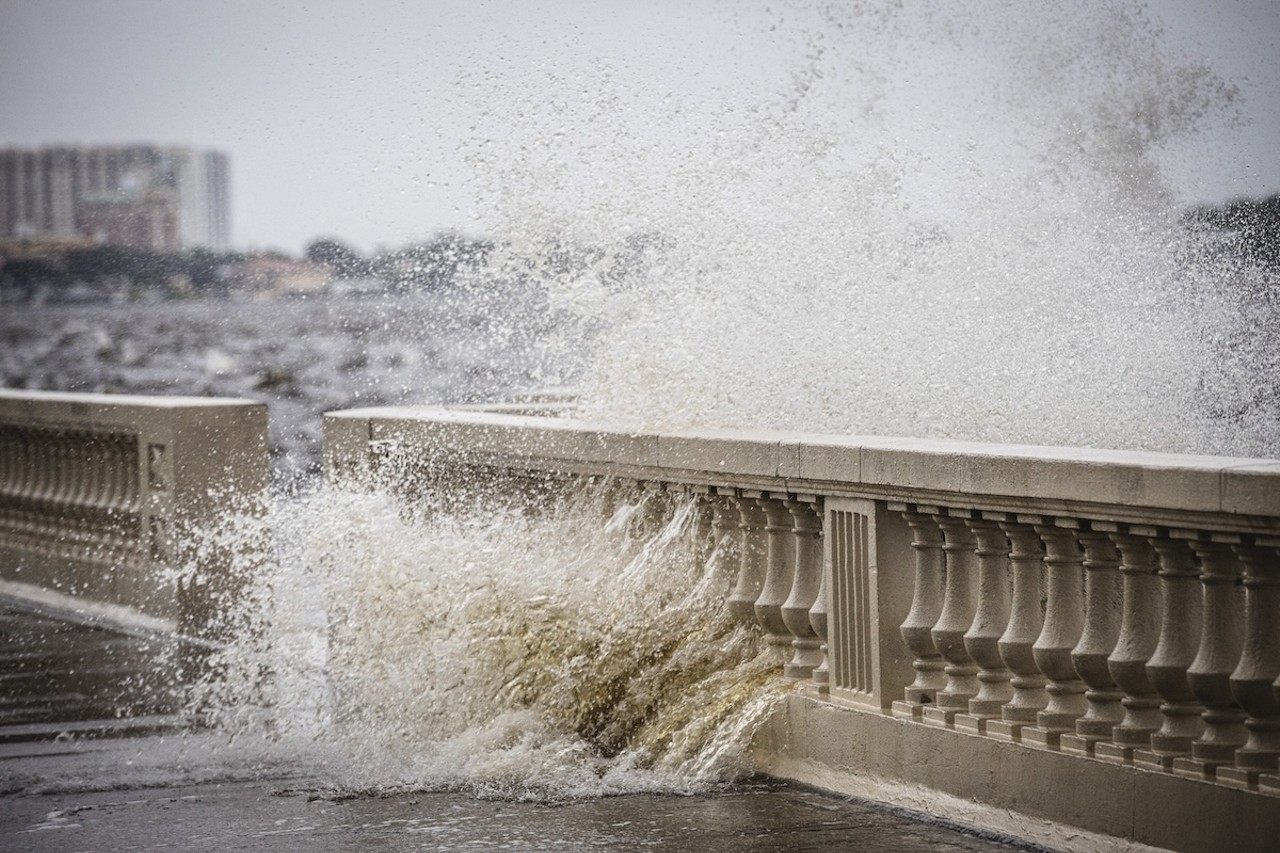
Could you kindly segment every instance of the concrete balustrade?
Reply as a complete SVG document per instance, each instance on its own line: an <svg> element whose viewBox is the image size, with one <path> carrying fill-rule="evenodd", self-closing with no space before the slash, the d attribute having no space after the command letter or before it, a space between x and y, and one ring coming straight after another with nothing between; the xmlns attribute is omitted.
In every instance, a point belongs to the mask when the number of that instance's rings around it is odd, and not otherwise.
<svg viewBox="0 0 1280 853"><path fill-rule="evenodd" d="M1119 553L1110 537L1104 531L1081 531L1077 536L1084 553L1085 589L1085 624L1080 640L1071 655L1074 668L1086 686L1084 695L1086 711L1075 723L1075 733L1063 733L1059 743L1064 750L1092 756L1098 742L1111 740L1115 726L1123 719L1122 693L1110 672L1108 660L1118 641L1120 621Z"/></svg>
<svg viewBox="0 0 1280 853"><path fill-rule="evenodd" d="M1120 631L1115 647L1107 659L1108 670L1122 692L1123 717L1113 729L1110 741L1095 742L1094 757L1122 764L1132 764L1134 750L1149 746L1151 734L1161 728L1160 699L1147 674L1146 663L1153 655L1160 636L1159 610L1160 594L1155 551L1145 537L1128 533L1125 526L1109 525L1111 537L1121 555L1122 594L1122 613Z"/></svg>
<svg viewBox="0 0 1280 853"><path fill-rule="evenodd" d="M740 559L737 581L728 601L729 608L741 621L748 622L754 619L754 607L764 583L767 563L767 537L765 531L767 518L757 499L762 495L747 490L741 495L737 489L726 489L737 510L740 535L739 553Z"/></svg>
<svg viewBox="0 0 1280 853"><path fill-rule="evenodd" d="M1205 709L1201 716L1205 731L1191 745L1191 757L1174 759L1174 771L1213 778L1217 767L1232 764L1235 752L1248 740L1244 726L1245 714L1231 693L1230 676L1243 652L1244 630L1244 590L1241 584L1242 567L1233 550L1232 543L1238 543L1239 536L1219 535L1208 541L1192 541L1191 545L1202 568L1202 623L1199 650L1187 673L1192 691Z"/></svg>
<svg viewBox="0 0 1280 853"><path fill-rule="evenodd" d="M1022 729L1035 723L1037 715L1048 705L1047 680L1035 662L1034 645L1043 630L1044 560L1043 544L1033 528L1007 518L999 523L1010 543L1009 561L1012 578L1012 596L1008 622L998 642L1001 659L1011 672L1010 685L1014 691L1011 699L1000 708L1000 719L987 720L980 728L982 733L1007 741L1020 742Z"/></svg>
<svg viewBox="0 0 1280 853"><path fill-rule="evenodd" d="M1161 567L1158 576L1162 580L1160 638L1151 658L1146 665L1147 674L1160 697L1161 727L1151 735L1149 748L1136 750L1134 761L1170 770L1176 758L1190 753L1192 742L1203 733L1202 706L1191 688L1188 672L1199 647L1203 596L1200 583L1200 572L1191 550L1183 538L1152 537Z"/></svg>
<svg viewBox="0 0 1280 853"><path fill-rule="evenodd" d="M943 606L946 574L941 529L932 521L935 508L926 508L920 513L902 504L892 504L902 515L913 534L911 546L914 552L914 591L911 607L900 627L902 638L914 657L912 665L916 678L904 690L905 701L894 703L893 708L896 715L912 719L920 718L925 706L935 702L937 696L946 686L945 663L933 637L933 629L940 618Z"/></svg>
<svg viewBox="0 0 1280 853"><path fill-rule="evenodd" d="M976 541L964 518L944 514L935 517L935 521L942 531L945 572L942 610L931 630L934 646L946 662L943 669L945 680L943 688L937 693L934 704L923 709L922 720L927 723L947 727L952 726L956 715L967 710L970 700L978 693L977 666L965 646L965 635L971 626L976 606L977 578Z"/></svg>
<svg viewBox="0 0 1280 853"><path fill-rule="evenodd" d="M1246 787L1257 785L1262 774L1275 775L1280 757L1280 691L1267 689L1280 675L1280 546L1274 537L1263 537L1254 546L1243 546L1236 549L1244 564L1245 585L1244 647L1239 661L1230 677L1231 693L1245 712L1246 742L1233 755L1233 766L1217 768L1216 778L1225 783ZM1275 790L1280 787L1273 782L1268 788Z"/></svg>
<svg viewBox="0 0 1280 853"><path fill-rule="evenodd" d="M244 400L142 397L0 390L0 588L5 594L74 606L77 600L114 605L190 634L206 633L221 597L233 587L232 563L267 544L249 537L234 545L204 536L236 514L262 513L267 474L266 406Z"/></svg>
<svg viewBox="0 0 1280 853"><path fill-rule="evenodd" d="M326 417L326 454L331 481L365 488L397 478L390 462L420 455L435 465L552 481L569 489L575 477L612 477L624 482L685 484L717 511L717 527L736 535L734 583L724 591L731 612L755 623L778 652L777 669L793 683L784 708L758 737L752 753L759 770L926 810L1063 848L1129 850L1133 844L1188 851L1270 849L1280 826L1280 462L915 440L724 432L665 434L637 433L563 419L429 409L375 409L336 413Z"/></svg>
<svg viewBox="0 0 1280 853"><path fill-rule="evenodd" d="M1008 537L1000 527L998 513L986 517L974 512L965 522L974 535L978 569L977 608L972 622L964 637L966 650L979 668L977 678L980 686L976 695L969 701L967 713L958 714L952 722L957 726L983 734L988 721L1000 716L1004 706L1013 699L1012 675L1001 654L999 640L1009 624L1011 579L1009 565L1010 547Z"/></svg>
<svg viewBox="0 0 1280 853"><path fill-rule="evenodd" d="M791 644L794 650L791 660L784 669L786 676L794 678L810 678L822 662L821 640L814 628L810 616L810 611L817 600L822 583L823 569L818 538L821 525L818 500L811 496L797 496L796 500L787 502L793 521L792 531L793 541L783 546L795 553L793 582L787 599L781 607L782 618L793 638Z"/></svg>

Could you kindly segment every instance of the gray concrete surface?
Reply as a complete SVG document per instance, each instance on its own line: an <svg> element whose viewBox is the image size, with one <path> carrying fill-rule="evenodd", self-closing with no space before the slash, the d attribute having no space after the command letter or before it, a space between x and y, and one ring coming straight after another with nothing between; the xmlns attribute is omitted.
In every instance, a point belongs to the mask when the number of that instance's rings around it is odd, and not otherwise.
<svg viewBox="0 0 1280 853"><path fill-rule="evenodd" d="M635 795L550 805L481 800L462 793L405 793L344 797L291 780L244 780L140 789L11 793L0 796L0 850L36 853L75 851L345 851L510 850L797 851L947 851L981 853L1027 849L988 838L976 837L876 805L766 781L703 797ZM132 740L114 741L122 762L139 746ZM55 771L63 756L45 755L38 759L46 771ZM0 767L33 760L0 756Z"/></svg>
<svg viewBox="0 0 1280 853"><path fill-rule="evenodd" d="M0 724L0 852L63 853L70 851L309 851L541 850L766 851L968 851L986 853L1028 848L966 833L913 814L769 780L757 780L704 796L636 795L554 804L484 800L464 793L370 792L355 796L326 787L305 765L252 755L229 762L210 761L218 733L176 731L172 693L154 686L169 683L173 648L154 637L123 634L106 626L61 620L49 613L11 602L0 609L0 684L6 684Z"/></svg>

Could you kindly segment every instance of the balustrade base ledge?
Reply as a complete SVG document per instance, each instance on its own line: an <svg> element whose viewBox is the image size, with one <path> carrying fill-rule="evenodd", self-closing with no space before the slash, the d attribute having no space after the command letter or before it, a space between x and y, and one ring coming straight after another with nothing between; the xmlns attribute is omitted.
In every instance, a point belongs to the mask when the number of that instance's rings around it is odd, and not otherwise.
<svg viewBox="0 0 1280 853"><path fill-rule="evenodd" d="M895 718L918 721L921 719L924 708L929 706L919 703L900 700L892 702L891 709L891 713Z"/></svg>
<svg viewBox="0 0 1280 853"><path fill-rule="evenodd" d="M1092 758L1095 754L1099 739L1075 734L1062 734L1059 741L1059 748L1065 753Z"/></svg>
<svg viewBox="0 0 1280 853"><path fill-rule="evenodd" d="M986 735L988 725L994 718L987 716L978 716L971 714L956 714L954 721L954 728L975 734L982 735Z"/></svg>
<svg viewBox="0 0 1280 853"><path fill-rule="evenodd" d="M921 715L921 722L927 725L944 728L953 728L955 724L955 719L962 712L956 709L949 709L931 705L924 708Z"/></svg>
<svg viewBox="0 0 1280 853"><path fill-rule="evenodd" d="M1094 746L1093 757L1098 760L1119 765L1132 765L1134 753L1141 747L1119 745L1112 743L1100 743Z"/></svg>
<svg viewBox="0 0 1280 853"><path fill-rule="evenodd" d="M1031 724L1001 720L989 720L985 727L985 734L994 739L1014 743L1020 743L1022 730Z"/></svg>
<svg viewBox="0 0 1280 853"><path fill-rule="evenodd" d="M1204 780L1215 780L1216 772L1221 763L1207 761L1189 757L1174 758L1172 765L1172 771L1175 775Z"/></svg>
<svg viewBox="0 0 1280 853"><path fill-rule="evenodd" d="M1260 784L1263 773L1260 771L1237 767L1220 767L1215 776L1216 781L1222 784L1243 790L1262 790ZM1280 793L1280 791L1263 791L1273 793Z"/></svg>
<svg viewBox="0 0 1280 853"><path fill-rule="evenodd" d="M1062 738L1067 732L1061 730L1045 729L1034 726L1026 726L1021 729L1019 743L1027 747L1041 750L1060 751Z"/></svg>
<svg viewBox="0 0 1280 853"><path fill-rule="evenodd" d="M1133 752L1133 765L1154 771L1172 772L1174 761L1179 758L1187 757L1183 754L1177 754L1161 752L1145 749L1138 749Z"/></svg>
<svg viewBox="0 0 1280 853"><path fill-rule="evenodd" d="M754 770L852 796L868 798L1059 850L1119 851L1168 850L1195 853L1272 850L1280 831L1280 804L1275 796L1260 796L1258 790L1280 795L1280 775L1254 776L1255 792L1170 773L1152 773L1144 769L1033 748L987 736L923 725L890 712L841 705L802 693L789 696L783 707L757 735L750 752Z"/></svg>

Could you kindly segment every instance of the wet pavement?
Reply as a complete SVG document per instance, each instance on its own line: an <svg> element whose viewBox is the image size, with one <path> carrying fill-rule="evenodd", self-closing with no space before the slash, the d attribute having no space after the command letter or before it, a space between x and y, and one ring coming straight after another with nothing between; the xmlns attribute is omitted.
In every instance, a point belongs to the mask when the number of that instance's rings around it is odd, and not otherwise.
<svg viewBox="0 0 1280 853"><path fill-rule="evenodd" d="M880 806L774 782L741 785L717 794L696 796L632 795L551 805L482 800L460 793L416 793L342 798L289 781L257 780L98 791L22 792L0 796L0 849L31 851L310 851L413 851L483 849L519 850L790 851L967 851L989 853L1027 848L972 835ZM138 748L131 740L116 740L121 762ZM58 756L44 756L45 771L57 772ZM0 773L9 768L18 758L0 756Z"/></svg>
<svg viewBox="0 0 1280 853"><path fill-rule="evenodd" d="M173 694L156 686L169 684L172 649L158 637L126 634L103 626L63 621L52 614L0 599L0 851L336 851L518 850L791 851L972 851L976 853L1031 849L1004 840L974 835L916 814L768 780L751 781L706 796L633 795L553 804L484 800L462 793L337 794L301 769L274 766L198 771L183 763L211 733L174 735Z"/></svg>
<svg viewBox="0 0 1280 853"><path fill-rule="evenodd" d="M108 623L84 614L66 613L0 594L0 742L39 737L64 730L69 723L83 731L106 726L127 726L140 720L156 722L175 715L180 708L179 671L183 649L175 639L158 632Z"/></svg>

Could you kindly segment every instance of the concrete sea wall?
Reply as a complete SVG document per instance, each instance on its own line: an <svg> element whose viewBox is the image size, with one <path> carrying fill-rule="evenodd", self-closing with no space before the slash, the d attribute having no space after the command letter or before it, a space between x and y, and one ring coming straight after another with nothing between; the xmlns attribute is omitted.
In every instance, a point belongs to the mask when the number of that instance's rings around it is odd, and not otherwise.
<svg viewBox="0 0 1280 853"><path fill-rule="evenodd" d="M54 600L68 606L106 606L189 634L204 634L222 596L234 585L231 568L237 557L206 535L215 528L262 511L267 480L267 406L252 401L216 398L142 397L0 390L0 582L8 595Z"/></svg>
<svg viewBox="0 0 1280 853"><path fill-rule="evenodd" d="M446 492L495 481L553 491L589 479L697 495L711 530L736 542L740 567L727 606L762 629L796 690L753 748L761 771L915 808L1065 849L1264 850L1280 835L1280 461L906 439L731 432L639 433L579 421L499 412L398 408L337 412L326 417L326 463L331 480L401 490L409 500L424 487Z"/></svg>

